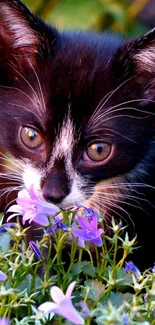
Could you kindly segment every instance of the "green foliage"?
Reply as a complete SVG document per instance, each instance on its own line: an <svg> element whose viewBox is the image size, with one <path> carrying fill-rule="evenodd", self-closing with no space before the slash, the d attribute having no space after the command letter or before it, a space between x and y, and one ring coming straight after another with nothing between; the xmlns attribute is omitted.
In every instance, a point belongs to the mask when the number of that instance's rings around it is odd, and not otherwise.
<svg viewBox="0 0 155 325"><path fill-rule="evenodd" d="M133 1L131 5L128 0L34 0L36 1L28 0L23 0L29 7L39 15L49 22L61 29L67 28L70 29L79 29L88 30L93 29L97 31L110 30L123 33L133 35L137 35L144 32L146 29L137 22L137 16L145 7L145 5L151 0Z"/></svg>
<svg viewBox="0 0 155 325"><path fill-rule="evenodd" d="M42 302L51 301L50 292L51 285L56 285L65 292L69 284L76 280L76 284L73 296L73 304L85 320L86 325L94 324L132 325L154 325L155 301L155 274L149 271L146 271L138 276L133 272L126 273L124 268L126 256L132 251L136 238L130 241L127 234L121 226L112 221L112 234L109 238L106 233L102 235L103 243L101 249L93 252L89 249L88 245L84 248L79 248L73 239L71 239L71 232L65 232L60 229L56 231L52 238L46 231L46 227L43 237L36 243L44 258L38 258L32 249L27 244L26 230L22 228L19 223L15 229L6 228L7 232L3 233L0 227L0 270L7 275L7 279L0 284L0 317L8 317L11 321L11 325L27 325L32 324L36 325L49 324L51 315L47 314L46 317L36 309ZM55 315L51 324L69 324L69 322ZM68 211L68 221L73 216L74 218L74 212ZM120 251L122 258L116 262L116 257ZM8 246L5 250L4 243L6 237ZM70 246L67 243L70 237Z"/></svg>

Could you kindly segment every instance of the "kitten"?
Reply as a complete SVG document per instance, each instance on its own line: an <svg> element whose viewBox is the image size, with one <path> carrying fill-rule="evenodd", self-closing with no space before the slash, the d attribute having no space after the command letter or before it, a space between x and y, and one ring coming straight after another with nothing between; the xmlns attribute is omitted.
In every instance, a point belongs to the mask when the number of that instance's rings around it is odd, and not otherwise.
<svg viewBox="0 0 155 325"><path fill-rule="evenodd" d="M42 20L35 16L18 0L1 0L0 7L0 145L15 158L14 164L19 166L19 170L10 172L8 176L12 182L12 188L16 181L20 185L14 189L24 187L29 188L32 182L40 189L44 198L62 208L66 208L80 203L93 208L99 213L105 215L107 227L113 215L118 222L122 218L132 236L137 233L138 245L142 247L131 257L139 267L151 267L155 261L154 245L155 239L155 147L154 139L155 133L155 29L135 40L123 41L121 37L108 34L96 34L92 32L59 32L53 27L46 25ZM0 159L5 159L3 154Z"/></svg>

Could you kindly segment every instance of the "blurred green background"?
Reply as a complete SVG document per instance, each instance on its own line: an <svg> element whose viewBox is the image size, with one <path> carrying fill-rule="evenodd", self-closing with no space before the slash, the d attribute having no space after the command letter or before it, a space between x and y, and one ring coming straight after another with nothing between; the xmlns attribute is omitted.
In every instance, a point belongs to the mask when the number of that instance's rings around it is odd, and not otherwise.
<svg viewBox="0 0 155 325"><path fill-rule="evenodd" d="M131 35L135 36L141 34L150 28L155 24L155 0L23 0L23 2L31 8L34 12L40 16L48 22L52 23L60 29L68 28L71 29L77 29L88 30L92 29L98 31L102 31L106 29L115 31L120 32L126 35Z"/></svg>

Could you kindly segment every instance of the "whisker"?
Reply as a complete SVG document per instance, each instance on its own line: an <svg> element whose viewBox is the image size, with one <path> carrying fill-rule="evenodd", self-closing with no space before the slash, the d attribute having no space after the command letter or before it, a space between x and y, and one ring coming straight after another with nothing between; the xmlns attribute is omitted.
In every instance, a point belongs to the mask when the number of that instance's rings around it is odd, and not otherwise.
<svg viewBox="0 0 155 325"><path fill-rule="evenodd" d="M9 86L0 85L0 88L5 89L18 91L19 92L30 100L31 103L37 108L36 104L31 97L22 90L18 88Z"/></svg>
<svg viewBox="0 0 155 325"><path fill-rule="evenodd" d="M130 80L134 77L131 77L129 78L123 82L116 88L112 91L108 97L109 98L106 98L105 102L103 102L101 107L100 108L99 104L93 113L88 123L88 126L89 124L92 120L93 118L94 120L94 114L95 116L96 112L98 113L102 108L110 99L120 88Z"/></svg>
<svg viewBox="0 0 155 325"><path fill-rule="evenodd" d="M35 76L38 83L39 88L42 100L43 108L41 106L42 111L45 112L46 110L46 106L44 98L41 84L37 73L32 64L30 62L30 64Z"/></svg>
<svg viewBox="0 0 155 325"><path fill-rule="evenodd" d="M106 122L106 121L115 117L117 117L117 115L115 116L110 117L109 119L105 119L105 117L111 114L113 114L119 111L123 111L127 110L128 112L128 110L138 112L145 114L146 113L148 118L148 114L154 116L155 114L155 113L150 112L133 107L123 107L116 109L107 113L105 112L104 112L95 119L94 118L93 125L95 128L97 121L99 121L100 119L100 121L99 125L104 122ZM128 115L124 114L126 115L118 115L118 117L122 116L126 116L130 118L143 119L147 117L132 116ZM102 122L101 120L102 118Z"/></svg>

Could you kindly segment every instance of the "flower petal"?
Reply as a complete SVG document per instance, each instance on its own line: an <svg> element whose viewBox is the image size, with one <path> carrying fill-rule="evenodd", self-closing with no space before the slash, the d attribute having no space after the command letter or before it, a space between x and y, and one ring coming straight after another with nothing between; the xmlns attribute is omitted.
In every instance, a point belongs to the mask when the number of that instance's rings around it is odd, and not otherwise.
<svg viewBox="0 0 155 325"><path fill-rule="evenodd" d="M5 317L1 318L0 319L0 325L9 325L10 323L10 322L9 318Z"/></svg>
<svg viewBox="0 0 155 325"><path fill-rule="evenodd" d="M0 270L0 282L4 282L7 278L6 274Z"/></svg>
<svg viewBox="0 0 155 325"><path fill-rule="evenodd" d="M13 214L7 218L7 222L8 222L13 218L20 215L18 214L20 213L15 213Z"/></svg>
<svg viewBox="0 0 155 325"><path fill-rule="evenodd" d="M42 304L38 307L38 310L44 313L51 313L52 312L54 308L56 308L57 305L55 303L51 302L46 302Z"/></svg>
<svg viewBox="0 0 155 325"><path fill-rule="evenodd" d="M37 213L33 219L33 223L34 222L40 225L44 226L48 226L49 222L48 221L47 215L43 213Z"/></svg>
<svg viewBox="0 0 155 325"><path fill-rule="evenodd" d="M97 231L97 236L101 236L102 233L103 235L104 230L101 228L100 227Z"/></svg>
<svg viewBox="0 0 155 325"><path fill-rule="evenodd" d="M83 230L89 229L90 228L90 224L86 218L79 216L78 216L77 220L78 218L78 222L80 226Z"/></svg>
<svg viewBox="0 0 155 325"><path fill-rule="evenodd" d="M23 217L22 222L24 225L26 221L30 219L30 223L35 217L35 212L34 211L29 209L29 210L25 212L24 216Z"/></svg>
<svg viewBox="0 0 155 325"><path fill-rule="evenodd" d="M80 325L84 324L84 320L81 316L80 314L75 308L72 303L70 299L65 299L60 303L59 308L58 308L52 311L64 317L70 321L74 324Z"/></svg>
<svg viewBox="0 0 155 325"><path fill-rule="evenodd" d="M22 215L24 211L19 205L12 205L12 207L11 205L7 211L7 213L10 212L16 212Z"/></svg>
<svg viewBox="0 0 155 325"><path fill-rule="evenodd" d="M102 246L102 238L100 236L91 240L90 241L95 245L99 247Z"/></svg>
<svg viewBox="0 0 155 325"><path fill-rule="evenodd" d="M96 215L94 215L91 220L90 223L90 227L94 232L97 231L98 219Z"/></svg>
<svg viewBox="0 0 155 325"><path fill-rule="evenodd" d="M69 298L71 297L73 291L76 284L76 281L74 281L68 286L65 296Z"/></svg>
<svg viewBox="0 0 155 325"><path fill-rule="evenodd" d="M50 290L50 294L52 298L55 303L59 304L61 300L63 300L65 297L64 293L62 291L59 287L55 286L52 286Z"/></svg>

